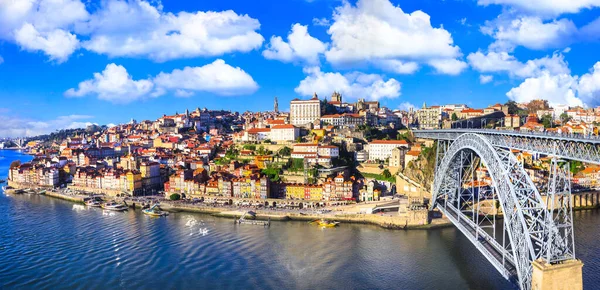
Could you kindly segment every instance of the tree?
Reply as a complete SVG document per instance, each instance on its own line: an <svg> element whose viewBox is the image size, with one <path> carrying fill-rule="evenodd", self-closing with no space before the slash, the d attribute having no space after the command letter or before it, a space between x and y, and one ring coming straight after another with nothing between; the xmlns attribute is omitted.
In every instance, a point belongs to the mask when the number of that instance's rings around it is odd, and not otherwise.
<svg viewBox="0 0 600 290"><path fill-rule="evenodd" d="M279 150L279 154L282 156L290 156L292 151L289 147L285 146L287 147L284 147Z"/></svg>
<svg viewBox="0 0 600 290"><path fill-rule="evenodd" d="M565 112L563 112L560 116L561 121L563 124L566 123L571 120L571 117Z"/></svg>
<svg viewBox="0 0 600 290"><path fill-rule="evenodd" d="M179 194L175 193L173 195L172 193L169 197L170 200L175 201L180 200L181 196Z"/></svg>
<svg viewBox="0 0 600 290"><path fill-rule="evenodd" d="M458 117L456 113L452 113L451 118L452 121L457 121L458 119Z"/></svg>
<svg viewBox="0 0 600 290"><path fill-rule="evenodd" d="M551 128L553 123L553 119L551 115L550 114L546 114L542 116L541 121L541 122L544 126L544 128Z"/></svg>
<svg viewBox="0 0 600 290"><path fill-rule="evenodd" d="M386 169L382 172L382 176L387 179L388 177L389 179L392 175L391 172L387 169Z"/></svg>
<svg viewBox="0 0 600 290"><path fill-rule="evenodd" d="M297 142L295 143L302 143L302 137L297 137L295 141Z"/></svg>
<svg viewBox="0 0 600 290"><path fill-rule="evenodd" d="M250 151L254 151L256 150L256 146L252 144L247 144L243 146L243 149L250 150Z"/></svg>
<svg viewBox="0 0 600 290"><path fill-rule="evenodd" d="M14 160L16 161L12 161L10 165L11 170L13 168L19 167L21 165L21 161L19 160Z"/></svg>
<svg viewBox="0 0 600 290"><path fill-rule="evenodd" d="M508 114L518 114L519 110L520 110L516 102L511 100L504 104L508 107Z"/></svg>

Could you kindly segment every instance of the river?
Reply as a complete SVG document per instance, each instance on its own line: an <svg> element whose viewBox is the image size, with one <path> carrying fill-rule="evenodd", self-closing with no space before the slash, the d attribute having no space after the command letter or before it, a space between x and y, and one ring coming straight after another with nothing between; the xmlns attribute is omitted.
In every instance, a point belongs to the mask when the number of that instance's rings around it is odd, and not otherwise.
<svg viewBox="0 0 600 290"><path fill-rule="evenodd" d="M270 228L248 225L234 225L232 220L199 214L175 213L165 218L152 218L135 211L121 213L107 212L44 196L0 194L0 289L281 289L514 289L513 285L501 277L496 271L459 231L453 228L405 231L387 230L374 226L347 224L331 229L320 229L303 222L273 222ZM596 289L600 278L600 211L575 212L577 255L584 263L584 284L586 289ZM31 158L16 151L0 151L0 177L5 179L10 162L15 159L27 160Z"/></svg>

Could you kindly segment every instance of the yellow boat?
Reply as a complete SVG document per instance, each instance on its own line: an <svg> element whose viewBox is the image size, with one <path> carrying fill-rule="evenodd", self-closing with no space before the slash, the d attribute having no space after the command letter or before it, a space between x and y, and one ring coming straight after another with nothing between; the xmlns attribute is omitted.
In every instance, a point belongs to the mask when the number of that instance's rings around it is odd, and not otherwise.
<svg viewBox="0 0 600 290"><path fill-rule="evenodd" d="M321 227L329 227L327 228L337 227L339 224L339 222L333 221L329 221L321 219L310 222L313 224L315 224Z"/></svg>
<svg viewBox="0 0 600 290"><path fill-rule="evenodd" d="M146 209L145 208L142 212L147 215L156 217L167 216L168 214L168 212L160 210L158 206L156 205L155 205L150 208Z"/></svg>

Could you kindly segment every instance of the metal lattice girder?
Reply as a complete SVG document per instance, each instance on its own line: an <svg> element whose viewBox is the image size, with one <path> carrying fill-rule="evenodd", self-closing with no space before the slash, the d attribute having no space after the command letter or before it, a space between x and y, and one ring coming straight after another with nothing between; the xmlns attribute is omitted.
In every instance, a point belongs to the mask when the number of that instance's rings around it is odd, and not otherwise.
<svg viewBox="0 0 600 290"><path fill-rule="evenodd" d="M489 142L486 136L470 133L465 133L456 138L444 152L443 157L438 157L432 194L434 203L473 243L494 266L507 278L514 278L523 290L531 287L532 262L542 256L550 261L557 261L575 257L572 250L572 218L570 210L570 187L555 186L559 184L569 184L562 174L556 178L561 182L556 182L550 186L556 189L552 192L560 192L559 197L561 209L556 217L547 209L547 205L526 172L513 154L505 148L496 147ZM465 197L465 193L473 195L475 190L465 190L465 177L474 178L472 169L475 158L464 158L475 154L488 171L492 180L492 186L504 214L504 229L508 236L509 242L500 244L485 231L478 222L479 210L471 209L471 215L465 209L469 206L474 207L475 196ZM558 229L554 221L561 221L561 225L571 226L566 232L571 234L564 235L565 230ZM571 244L567 243L568 237L571 237Z"/></svg>
<svg viewBox="0 0 600 290"><path fill-rule="evenodd" d="M588 137L576 136L557 135L538 133L521 133L516 131L481 129L443 129L439 130L417 130L413 131L415 137L420 138L443 140L454 140L464 133L474 133L485 136L492 145L499 147L533 152L545 155L555 156L560 158L596 164L600 164L600 139L593 136Z"/></svg>

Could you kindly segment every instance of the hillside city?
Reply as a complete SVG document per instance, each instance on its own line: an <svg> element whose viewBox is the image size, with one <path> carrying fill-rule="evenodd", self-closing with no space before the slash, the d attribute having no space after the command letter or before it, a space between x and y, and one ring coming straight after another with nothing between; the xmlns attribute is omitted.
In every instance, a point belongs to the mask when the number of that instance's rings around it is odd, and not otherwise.
<svg viewBox="0 0 600 290"><path fill-rule="evenodd" d="M600 107L594 109L559 105L551 106L545 100L535 100L525 104L509 102L476 109L463 104L451 104L396 110L380 106L379 102L360 99L356 103L345 102L341 94L335 92L329 98L293 99L289 105L291 112L281 112L276 97L272 111L243 113L198 108L161 116L155 120L135 121L110 127L93 125L83 130L63 130L47 135L8 141L9 146L20 146L35 158L30 162L10 164L9 179L13 185L64 188L79 192L99 193L114 197L159 195L168 200L187 200L191 202L209 204L252 204L272 208L314 208L385 200L402 199L400 212L413 213L420 224L427 223L427 209L435 159L436 143L430 140L416 140L411 131L447 128L509 130L550 134L597 136L600 123ZM574 161L570 163L574 192L598 188L600 168ZM542 185L547 183L550 158L514 151L534 183ZM490 186L492 181L483 165L476 170L480 186Z"/></svg>

